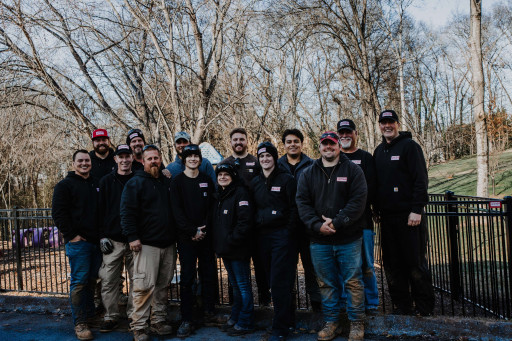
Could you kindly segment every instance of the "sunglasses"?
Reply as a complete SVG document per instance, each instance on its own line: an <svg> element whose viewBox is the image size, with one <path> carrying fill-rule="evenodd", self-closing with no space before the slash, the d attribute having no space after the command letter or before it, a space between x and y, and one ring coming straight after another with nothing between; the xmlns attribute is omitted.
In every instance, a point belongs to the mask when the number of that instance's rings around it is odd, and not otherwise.
<svg viewBox="0 0 512 341"><path fill-rule="evenodd" d="M337 135L333 133L323 133L320 138L320 140L322 140L326 138L332 138L336 140L337 142L339 139L338 135Z"/></svg>

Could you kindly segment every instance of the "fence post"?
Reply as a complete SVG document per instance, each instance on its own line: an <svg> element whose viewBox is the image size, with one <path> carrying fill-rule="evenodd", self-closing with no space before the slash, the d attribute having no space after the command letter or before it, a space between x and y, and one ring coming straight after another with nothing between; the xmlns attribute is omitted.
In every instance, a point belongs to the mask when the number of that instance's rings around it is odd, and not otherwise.
<svg viewBox="0 0 512 341"><path fill-rule="evenodd" d="M511 300L512 296L512 196L504 196L504 202L506 206L506 217L505 215L506 220L507 238L507 250L508 272L509 280L508 278L509 292L509 296L508 305L506 309L507 313L507 318L511 318L512 314L511 312L512 306Z"/></svg>
<svg viewBox="0 0 512 341"><path fill-rule="evenodd" d="M458 207L457 203L447 204L447 211L449 214L447 217L448 237L449 253L449 258L450 262L449 266L450 272L450 287L452 299L457 300L461 297L462 287L460 273L460 263L458 249L459 251L459 230ZM445 201L457 201L452 191L445 191Z"/></svg>
<svg viewBox="0 0 512 341"><path fill-rule="evenodd" d="M21 242L20 229L18 221L18 211L15 205L12 210L11 217L13 218L13 222L15 234L15 246L17 270L18 291L22 291L23 289L22 263L21 258Z"/></svg>

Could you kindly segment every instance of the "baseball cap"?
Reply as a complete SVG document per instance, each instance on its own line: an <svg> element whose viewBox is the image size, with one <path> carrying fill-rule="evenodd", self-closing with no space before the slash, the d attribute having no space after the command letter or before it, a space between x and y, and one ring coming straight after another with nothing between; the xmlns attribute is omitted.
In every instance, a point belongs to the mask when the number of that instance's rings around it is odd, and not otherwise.
<svg viewBox="0 0 512 341"><path fill-rule="evenodd" d="M329 131L325 131L320 137L320 143L321 143L325 140L329 140L335 143L339 143L339 139L337 134L335 132Z"/></svg>
<svg viewBox="0 0 512 341"><path fill-rule="evenodd" d="M97 129L93 131L91 139L93 139L103 137L109 138L108 133L106 129Z"/></svg>
<svg viewBox="0 0 512 341"><path fill-rule="evenodd" d="M380 122L385 119L390 119L396 122L399 122L399 120L398 116L395 111L391 110L385 110L379 114L379 122Z"/></svg>
<svg viewBox="0 0 512 341"><path fill-rule="evenodd" d="M122 145L118 145L115 151L114 155L118 155L124 153L126 153L131 154L132 152L131 148L128 145L124 144L120 144Z"/></svg>
<svg viewBox="0 0 512 341"><path fill-rule="evenodd" d="M348 119L342 119L344 120L340 120L337 125L337 130L338 132L342 130L348 130L352 131L356 130L356 128L355 124L352 120Z"/></svg>
<svg viewBox="0 0 512 341"><path fill-rule="evenodd" d="M179 140L180 139L184 139L190 142L191 141L191 137L187 132L181 131L176 133L174 139L175 142Z"/></svg>

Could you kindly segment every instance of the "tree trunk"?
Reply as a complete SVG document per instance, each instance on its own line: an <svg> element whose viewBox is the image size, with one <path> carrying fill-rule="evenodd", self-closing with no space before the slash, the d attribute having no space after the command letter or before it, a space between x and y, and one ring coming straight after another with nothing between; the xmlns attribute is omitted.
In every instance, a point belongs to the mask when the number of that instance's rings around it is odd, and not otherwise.
<svg viewBox="0 0 512 341"><path fill-rule="evenodd" d="M481 0L470 0L471 11L470 18L470 24L471 28L470 35L471 59L472 79L473 101L473 108L475 124L475 129L477 156L477 196L484 197L488 197L488 138L487 125L484 104L484 80L482 60L481 35Z"/></svg>

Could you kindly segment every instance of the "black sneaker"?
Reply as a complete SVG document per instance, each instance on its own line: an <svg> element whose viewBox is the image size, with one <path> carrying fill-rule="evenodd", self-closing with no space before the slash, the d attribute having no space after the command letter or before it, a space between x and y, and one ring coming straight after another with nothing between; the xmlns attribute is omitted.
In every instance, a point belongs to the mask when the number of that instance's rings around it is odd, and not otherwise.
<svg viewBox="0 0 512 341"><path fill-rule="evenodd" d="M184 338L185 338L191 335L192 331L192 327L191 323L187 321L183 321L179 327L177 331L177 337Z"/></svg>
<svg viewBox="0 0 512 341"><path fill-rule="evenodd" d="M118 321L112 320L105 320L101 323L100 328L100 332L105 333L110 332L117 328L119 324Z"/></svg>

